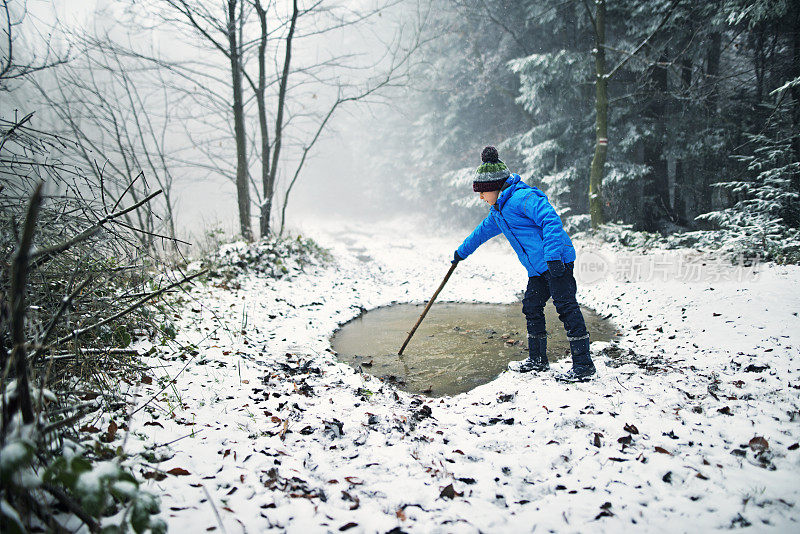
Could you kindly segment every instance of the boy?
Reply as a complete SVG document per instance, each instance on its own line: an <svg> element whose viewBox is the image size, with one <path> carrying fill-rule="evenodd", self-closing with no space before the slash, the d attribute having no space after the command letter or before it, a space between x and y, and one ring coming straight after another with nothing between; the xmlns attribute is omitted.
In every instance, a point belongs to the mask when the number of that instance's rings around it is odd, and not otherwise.
<svg viewBox="0 0 800 534"><path fill-rule="evenodd" d="M509 369L516 372L547 371L549 367L546 350L547 338L545 325L544 306L551 295L559 316L566 329L572 356L572 369L555 377L559 380L571 382L585 381L594 377L596 371L590 356L588 335L583 317L576 299L576 282L573 275L573 270L576 254L570 239L564 230L559 217L543 192L522 182L519 175L511 173L499 157L496 147L486 146L481 153L482 164L476 171L473 188L490 206L489 214L464 241L454 254L453 264L464 260L486 241L502 232L509 242L528 272L529 279L523 302L523 310L527 323L529 355L526 360L509 362Z"/></svg>

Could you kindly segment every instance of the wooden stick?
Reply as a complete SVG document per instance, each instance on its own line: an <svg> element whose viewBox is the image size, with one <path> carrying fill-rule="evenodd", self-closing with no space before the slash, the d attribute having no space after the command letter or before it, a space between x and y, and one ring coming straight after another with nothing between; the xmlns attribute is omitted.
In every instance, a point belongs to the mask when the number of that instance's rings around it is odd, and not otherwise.
<svg viewBox="0 0 800 534"><path fill-rule="evenodd" d="M451 264L451 266L443 280L438 288L431 298L418 320L412 329L399 351L397 355L402 355L404 350L424 318L440 292L444 287L457 265L457 262Z"/></svg>

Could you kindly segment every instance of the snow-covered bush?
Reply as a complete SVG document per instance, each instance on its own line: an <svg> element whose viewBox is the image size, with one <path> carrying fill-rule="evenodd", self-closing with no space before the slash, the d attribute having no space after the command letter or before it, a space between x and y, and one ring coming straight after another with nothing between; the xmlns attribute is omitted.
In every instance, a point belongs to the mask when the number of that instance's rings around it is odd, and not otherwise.
<svg viewBox="0 0 800 534"><path fill-rule="evenodd" d="M163 531L163 524L150 517L159 512L157 499L140 491L135 478L118 464L92 463L96 458L121 458L123 449L100 446L87 455L68 445L80 437L82 419L91 412L96 417L125 405L119 383L138 373L137 352L128 347L135 337L154 337L154 306L159 296L187 280L155 279L153 272L162 262L136 235L139 229L123 221L126 214L134 214L159 193L146 193L138 203L122 193L112 208L106 195L93 196L87 192L106 191L110 183L72 161L77 147L66 138L27 127L32 114L15 123L0 119L0 172L4 178L0 193L0 372L0 532L15 532L76 530L78 520L91 531ZM104 443L113 441L117 427L109 427Z"/></svg>
<svg viewBox="0 0 800 534"><path fill-rule="evenodd" d="M306 267L320 265L329 260L331 255L311 239L298 236L282 238L274 237L250 243L239 241L222 245L214 254L205 258L202 263L209 269L210 275L230 279L246 272L254 272L268 277L277 279L304 271Z"/></svg>
<svg viewBox="0 0 800 534"><path fill-rule="evenodd" d="M746 136L756 147L752 155L736 157L747 164L747 170L752 174L750 179L716 183L712 185L729 193L735 199L730 207L700 215L696 218L714 223L720 227L718 239L726 250L749 257L759 257L779 262L800 263L800 195L791 178L800 172L800 162L793 160L792 136L784 137L758 134ZM793 136L800 135L796 131Z"/></svg>
<svg viewBox="0 0 800 534"><path fill-rule="evenodd" d="M645 249L657 246L665 246L666 244L663 237L659 234L635 230L633 224L625 224L617 222L603 224L598 230L589 230L575 234L572 237L576 239L581 239L589 237L595 237L605 242L627 247Z"/></svg>
<svg viewBox="0 0 800 534"><path fill-rule="evenodd" d="M159 498L141 489L135 478L115 461L93 463L85 456L81 445L66 440L59 451L50 458L48 464L42 465L36 458L36 451L40 449L38 442L46 437L40 435L38 441L32 437L11 439L0 450L0 480L2 484L2 499L0 503L0 526L3 532L11 534L22 534L29 531L28 527L58 531L57 515L74 513L80 516L84 524L94 531L102 527L102 532L151 532L155 534L166 532L166 523L156 516L160 512Z"/></svg>

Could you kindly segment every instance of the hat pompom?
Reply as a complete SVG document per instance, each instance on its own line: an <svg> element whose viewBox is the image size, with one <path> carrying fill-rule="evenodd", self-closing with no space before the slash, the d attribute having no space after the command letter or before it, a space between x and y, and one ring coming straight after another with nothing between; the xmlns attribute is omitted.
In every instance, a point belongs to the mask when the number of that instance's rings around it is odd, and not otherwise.
<svg viewBox="0 0 800 534"><path fill-rule="evenodd" d="M494 163L499 162L499 155L497 149L493 146L486 146L482 151L481 155L481 159L483 163L489 162Z"/></svg>

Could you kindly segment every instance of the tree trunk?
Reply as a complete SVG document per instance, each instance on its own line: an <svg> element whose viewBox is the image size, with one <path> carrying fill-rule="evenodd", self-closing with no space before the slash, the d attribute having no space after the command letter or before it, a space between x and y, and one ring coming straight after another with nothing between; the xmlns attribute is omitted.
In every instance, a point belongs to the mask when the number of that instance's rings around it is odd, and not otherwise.
<svg viewBox="0 0 800 534"><path fill-rule="evenodd" d="M595 64L596 70L596 93L595 100L596 122L596 141L594 155L591 164L589 186L589 208L592 228L596 229L604 223L602 188L603 173L607 155L608 100L607 95L607 84L605 54L605 0L596 0L595 28L596 38Z"/></svg>
<svg viewBox="0 0 800 534"><path fill-rule="evenodd" d="M675 184L673 206L673 210L677 224L683 225L687 225L687 210L685 196L690 186L688 182L687 167L683 158L676 159L675 176ZM686 102L691 87L692 73L692 58L688 54L680 61L681 81L681 98L680 102ZM680 117L682 122L686 121L685 110L681 109ZM682 108L685 104L680 104Z"/></svg>
<svg viewBox="0 0 800 534"><path fill-rule="evenodd" d="M642 215L643 228L648 231L656 231L665 217L670 215L670 206L667 162L664 156L664 145L666 134L665 100L667 91L667 70L662 64L667 60L665 52L659 58L657 63L651 67L649 72L650 100L646 113L651 125L652 133L645 142L644 151L644 162L650 169L645 177L644 190L644 209Z"/></svg>
<svg viewBox="0 0 800 534"><path fill-rule="evenodd" d="M283 118L291 58L294 32L295 31L298 14L298 7L297 0L293 0L293 8L289 31L286 38L284 63L279 87L278 102L275 129L275 139L269 179L272 185L275 181L282 142L283 128ZM269 209L271 209L271 199L264 199L265 204L269 203Z"/></svg>
<svg viewBox="0 0 800 534"><path fill-rule="evenodd" d="M261 140L261 159L263 198L260 208L260 237L267 238L270 232L270 222L272 202L274 194L274 184L270 172L270 149L269 134L266 109L266 63L265 59L267 42L267 32L266 11L262 6L260 0L255 0L254 5L259 19L261 32L258 51L258 83L256 94Z"/></svg>
<svg viewBox="0 0 800 534"><path fill-rule="evenodd" d="M795 163L800 161L800 86L795 85L790 89L792 98L792 122L794 135L792 139L793 154ZM800 77L800 6L795 5L794 9L793 40L793 45L792 64L789 79L795 79ZM796 191L800 192L800 170L795 170L791 178L793 187Z"/></svg>
<svg viewBox="0 0 800 534"><path fill-rule="evenodd" d="M240 229L243 239L248 241L252 240L248 175L246 148L246 137L244 121L242 82L242 67L240 50L237 37L237 10L238 0L228 0L228 25L227 29L232 78L233 98L234 129L237 155L237 165L236 184L239 213Z"/></svg>
<svg viewBox="0 0 800 534"><path fill-rule="evenodd" d="M719 73L721 50L721 35L718 31L710 34L708 48L706 54L706 97L705 102L706 124L709 129L715 128L717 124L719 92ZM712 195L710 184L716 182L715 171L719 163L717 155L706 155L703 160L699 174L699 185L696 205L699 213L705 213L711 211L712 207L711 199Z"/></svg>

